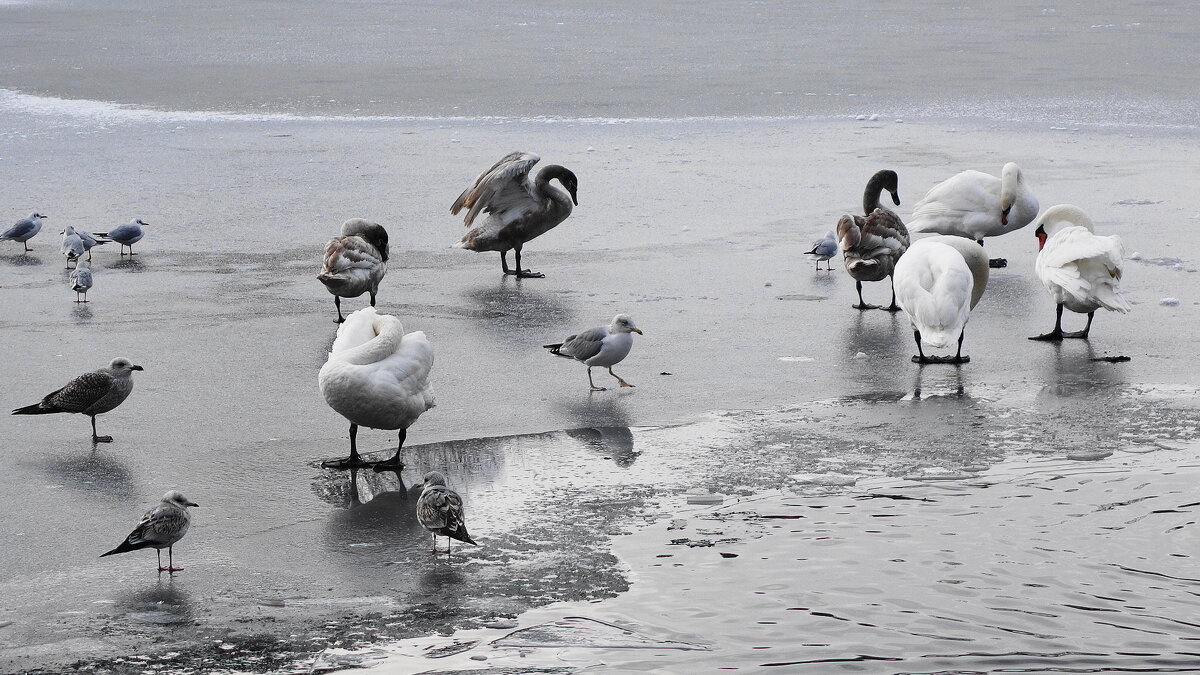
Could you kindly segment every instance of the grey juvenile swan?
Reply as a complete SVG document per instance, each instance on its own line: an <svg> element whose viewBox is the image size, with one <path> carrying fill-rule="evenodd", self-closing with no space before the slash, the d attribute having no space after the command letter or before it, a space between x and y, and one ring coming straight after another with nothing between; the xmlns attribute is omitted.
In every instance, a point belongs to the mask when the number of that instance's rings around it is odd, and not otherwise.
<svg viewBox="0 0 1200 675"><path fill-rule="evenodd" d="M354 217L342 224L340 235L332 238L325 247L323 269L317 277L334 297L338 316L336 323L345 322L340 310L340 297L350 298L369 293L371 307L375 306L378 287L386 272L389 253L388 234L380 224Z"/></svg>
<svg viewBox="0 0 1200 675"><path fill-rule="evenodd" d="M482 174L455 201L449 210L456 215L464 208L468 209L464 222L470 228L481 211L486 214L482 221L467 232L455 246L477 252L500 251L503 273L523 278L541 278L545 275L521 267L521 251L524 244L548 231L564 221L578 204L577 193L578 182L574 173L559 165L544 166L533 179L528 173L541 158L533 153L512 152ZM509 249L515 250L515 270L508 267L506 256ZM550 180L558 180L567 193L550 186Z"/></svg>
<svg viewBox="0 0 1200 675"><path fill-rule="evenodd" d="M860 303L853 306L859 310L880 308L879 306L866 304L862 297L862 281L878 281L892 276L896 262L909 246L910 238L905 225L895 213L880 205L879 198L885 188L890 193L895 204L900 205L898 193L898 177L894 171L882 170L872 176L864 190L863 205L866 218L846 214L838 221L837 228L838 242L842 251L847 272L855 279ZM890 311L899 311L893 287L891 304L886 309Z"/></svg>

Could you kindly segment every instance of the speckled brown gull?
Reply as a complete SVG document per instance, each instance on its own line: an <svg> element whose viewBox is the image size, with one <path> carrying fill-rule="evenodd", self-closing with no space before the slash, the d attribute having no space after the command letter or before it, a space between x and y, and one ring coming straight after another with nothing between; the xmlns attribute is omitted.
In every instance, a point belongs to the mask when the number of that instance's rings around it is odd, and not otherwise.
<svg viewBox="0 0 1200 675"><path fill-rule="evenodd" d="M476 545L478 545L467 532L462 499L455 491L446 486L446 479L440 472L430 471L423 477L423 490L418 500L416 509L419 523L432 533L434 553L437 553L437 535L448 536L447 552L451 552L449 538Z"/></svg>
<svg viewBox="0 0 1200 675"><path fill-rule="evenodd" d="M139 523L119 546L101 555L101 557L152 547L158 551L158 572L166 571L173 574L184 569L173 565L173 545L182 539L189 529L191 516L186 507L198 507L199 505L189 500L178 491L172 490L164 495L160 504L146 512ZM168 566L164 568L161 564L161 548L168 548L169 560Z"/></svg>
<svg viewBox="0 0 1200 675"><path fill-rule="evenodd" d="M112 436L97 436L95 417L114 409L128 397L133 388L132 371L143 370L142 366L132 364L127 358L115 358L108 367L78 376L63 387L46 395L39 403L12 410L13 415L34 415L58 413L79 413L91 417L93 442L112 442Z"/></svg>

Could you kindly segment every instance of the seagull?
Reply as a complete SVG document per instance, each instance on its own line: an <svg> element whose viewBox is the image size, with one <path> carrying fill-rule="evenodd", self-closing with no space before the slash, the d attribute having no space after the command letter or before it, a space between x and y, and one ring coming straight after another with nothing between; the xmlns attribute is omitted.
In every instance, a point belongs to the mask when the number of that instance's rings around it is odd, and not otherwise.
<svg viewBox="0 0 1200 675"><path fill-rule="evenodd" d="M900 305L912 322L918 354L911 359L922 365L934 363L964 364L971 360L960 353L970 313L982 297L989 277L989 259L981 246L967 238L945 235L921 238L912 245L896 264L895 273L896 294ZM921 347L922 340L933 347L946 348L957 339L958 352L952 357L926 356Z"/></svg>
<svg viewBox="0 0 1200 675"><path fill-rule="evenodd" d="M611 375L618 380L620 387L634 387L612 371L612 366L622 361L628 354L632 345L632 333L644 334L627 315L618 314L607 327L596 327L578 334L568 336L562 343L543 345L554 355L577 360L588 366L588 374L591 391L605 391L605 388L596 386L593 381L591 371L592 367L606 367Z"/></svg>
<svg viewBox="0 0 1200 675"><path fill-rule="evenodd" d="M63 238L61 250L67 261L66 268L70 269L70 263L75 262L88 250L83 240L71 225L66 228L66 229L60 232Z"/></svg>
<svg viewBox="0 0 1200 675"><path fill-rule="evenodd" d="M345 321L340 310L340 297L350 298L360 296L365 292L370 293L370 305L374 308L379 284L386 273L389 251L387 231L379 224L358 218L345 221L341 228L341 234L330 239L325 248L323 270L317 277L334 297L338 315L337 324Z"/></svg>
<svg viewBox="0 0 1200 675"><path fill-rule="evenodd" d="M13 415L32 415L58 413L83 413L91 418L93 442L112 442L112 436L97 436L95 417L114 409L126 399L133 389L132 372L144 370L142 366L133 364L126 358L120 357L112 360L109 366L74 378L65 386L47 395L39 403L12 410Z"/></svg>
<svg viewBox="0 0 1200 675"><path fill-rule="evenodd" d="M48 217L35 211L27 217L19 221L0 235L0 241L15 241L23 243L24 247L24 252L30 252L32 249L28 246L27 242L39 232L42 226L42 219Z"/></svg>
<svg viewBox="0 0 1200 675"><path fill-rule="evenodd" d="M88 261L80 261L69 276L72 281L71 289L77 293L76 303L82 302L85 303L89 301L86 298L87 292L93 285L93 275ZM79 299L79 293L83 293L83 300Z"/></svg>
<svg viewBox="0 0 1200 675"><path fill-rule="evenodd" d="M401 322L397 317L378 313L372 306L352 313L340 326L327 361L319 373L319 386L326 403L350 422L350 456L344 459L322 462L323 467L337 469L348 469L373 465L360 458L356 446L356 436L359 425L377 429L399 430L399 445L394 458L373 464L376 471L404 469L401 458L407 430L423 413L435 405L429 377L434 358L432 347L422 331L404 334Z"/></svg>
<svg viewBox="0 0 1200 675"><path fill-rule="evenodd" d="M541 278L546 275L521 268L521 251L524 244L555 227L566 219L578 204L577 195L578 181L574 173L559 165L544 166L533 179L528 173L541 158L534 153L512 152L481 174L455 201L449 210L456 215L466 207L465 225L470 228L481 210L487 214L480 224L467 232L455 246L477 252L500 251L503 273L521 278ZM509 269L506 256L509 249L515 250L516 270ZM549 185L556 178L567 193Z"/></svg>
<svg viewBox="0 0 1200 675"><path fill-rule="evenodd" d="M1039 201L1025 181L1022 171L1016 163L1010 162L1004 165L1000 177L973 170L963 171L931 188L915 206L907 227L910 233L934 233L966 237L974 240L982 246L985 237L998 236L1026 226L1038 215ZM1006 267L1006 259L996 258L988 262L993 267Z"/></svg>
<svg viewBox="0 0 1200 675"><path fill-rule="evenodd" d="M839 219L836 228L839 245L842 251L847 272L855 279L859 302L852 307L862 310L876 309L880 306L866 304L862 297L862 281L878 281L892 276L896 262L906 251L910 243L909 233L901 219L893 212L880 204L879 198L885 189L889 192L895 205L900 205L898 193L898 178L895 172L890 170L882 170L875 173L868 182L864 191L863 202L865 217L846 214ZM899 311L893 284L892 303L884 309L888 311Z"/></svg>
<svg viewBox="0 0 1200 675"><path fill-rule="evenodd" d="M119 226L108 232L94 234L98 237L104 237L112 241L118 242L121 246L121 255L124 256L124 247L130 247L129 256L135 255L132 250L132 245L142 239L145 233L143 228L149 225L138 217L130 222Z"/></svg>
<svg viewBox="0 0 1200 675"><path fill-rule="evenodd" d="M166 571L172 573L184 570L173 566L173 544L181 540L188 530L191 517L186 507L200 507L189 500L178 491L173 490L166 493L159 504L145 513L140 522L119 546L101 555L101 557L152 547L158 551L158 572ZM164 568L161 564L161 550L168 547L169 561L168 566Z"/></svg>
<svg viewBox="0 0 1200 675"><path fill-rule="evenodd" d="M466 530L462 498L455 492L446 486L446 479L440 472L430 471L423 477L423 489L416 505L416 511L419 522L433 535L433 552L438 553L436 541L438 535L448 536L447 554L450 553L450 538L478 546Z"/></svg>
<svg viewBox="0 0 1200 675"><path fill-rule="evenodd" d="M88 261L91 262L91 249L95 246L110 243L109 239L100 239L88 232L74 229L73 226L68 226L68 229L78 236L82 241L85 249L88 253Z"/></svg>
<svg viewBox="0 0 1200 675"><path fill-rule="evenodd" d="M1095 311L1100 308L1125 313L1133 309L1127 300L1118 294L1123 268L1124 249L1122 241L1117 236L1096 236L1092 219L1081 208L1068 204L1049 207L1037 221L1036 233L1040 251L1035 264L1036 273L1057 304L1056 324L1052 332L1029 338L1038 341L1059 341L1065 338L1088 338ZM1064 333L1060 327L1064 307L1074 312L1087 314L1087 324L1081 332Z"/></svg>
<svg viewBox="0 0 1200 675"><path fill-rule="evenodd" d="M838 247L837 240L833 231L828 231L824 238L817 240L812 243L813 248L805 255L814 255L817 265L815 270L821 271L819 263L824 260L827 264L826 271L833 271L827 261L837 254Z"/></svg>

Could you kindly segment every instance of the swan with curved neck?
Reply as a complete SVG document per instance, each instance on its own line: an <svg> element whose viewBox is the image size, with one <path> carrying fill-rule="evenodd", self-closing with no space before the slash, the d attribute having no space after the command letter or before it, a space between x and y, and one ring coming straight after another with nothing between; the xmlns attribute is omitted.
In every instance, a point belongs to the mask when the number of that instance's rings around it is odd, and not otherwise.
<svg viewBox="0 0 1200 675"><path fill-rule="evenodd" d="M1065 338L1088 339L1095 311L1102 308L1123 314L1133 308L1120 293L1119 285L1123 272L1124 246L1118 236L1095 236L1093 220L1078 206L1063 204L1050 207L1037 219L1035 233L1039 243L1039 252L1035 265L1036 274L1056 303L1056 323L1053 331L1029 338L1038 341L1060 341ZM1062 330L1061 324L1064 307L1073 312L1087 314L1087 323L1082 331L1068 333Z"/></svg>
<svg viewBox="0 0 1200 675"><path fill-rule="evenodd" d="M555 227L566 219L577 205L578 180L574 173L559 165L544 166L532 179L529 172L540 159L537 154L514 152L506 156L482 174L455 200L450 210L453 215L466 208L465 225L471 228L481 211L485 213L483 220L464 235L455 246L476 252L496 251L501 253L502 270L505 274L525 278L541 278L545 275L521 267L521 252L524 244ZM516 270L508 268L506 252L511 249L515 251ZM557 180L564 190L551 186L552 180Z"/></svg>
<svg viewBox="0 0 1200 675"><path fill-rule="evenodd" d="M338 315L337 324L345 321L340 310L341 298L359 297L364 293L369 293L371 307L375 306L378 287L386 273L389 254L388 232L380 224L358 218L352 218L342 224L339 235L331 238L325 247L322 271L316 276L334 297Z"/></svg>
<svg viewBox="0 0 1200 675"><path fill-rule="evenodd" d="M896 265L895 280L898 301L912 322L918 354L912 360L922 365L937 363L963 364L971 360L960 353L970 312L982 298L989 276L989 261L981 246L965 238L945 235L922 238L914 243ZM947 348L957 337L957 351L953 357L926 356L922 349L922 341L936 348Z"/></svg>
<svg viewBox="0 0 1200 675"><path fill-rule="evenodd" d="M897 214L879 205L879 198L884 190L890 192L895 203L899 204L897 175L894 171L882 170L875 173L868 182L864 192L863 205L866 216L843 215L836 226L838 244L842 251L847 272L855 279L859 302L852 307L860 310L879 309L879 305L866 304L862 296L862 281L879 281L892 276L896 262L904 254L910 243L908 230ZM893 285L891 304L884 309L890 311L900 311Z"/></svg>
<svg viewBox="0 0 1200 675"><path fill-rule="evenodd" d="M1026 226L1037 217L1039 206L1038 200L1026 182L1023 172L1015 162L1005 164L999 177L973 170L964 171L931 188L915 206L908 224L911 233L935 233L967 237L982 245L985 237L999 236ZM989 262L994 267L1007 266L1007 261L997 258Z"/></svg>
<svg viewBox="0 0 1200 675"><path fill-rule="evenodd" d="M319 375L319 386L327 404L350 422L351 453L346 459L323 462L324 467L339 469L374 466L376 470L399 470L403 468L402 455L407 429L426 411L435 405L429 376L433 363L433 349L422 331L405 334L402 323L395 316L378 314L374 308L368 307L352 313L339 328L328 358ZM395 456L383 462L366 462L357 452L356 437L359 426L398 431L399 444Z"/></svg>

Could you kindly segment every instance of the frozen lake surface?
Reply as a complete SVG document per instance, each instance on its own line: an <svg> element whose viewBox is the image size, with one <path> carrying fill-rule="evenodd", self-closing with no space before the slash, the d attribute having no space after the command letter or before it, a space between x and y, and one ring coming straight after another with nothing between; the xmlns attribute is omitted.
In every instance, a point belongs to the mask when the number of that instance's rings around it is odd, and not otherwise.
<svg viewBox="0 0 1200 675"><path fill-rule="evenodd" d="M0 332L7 356L6 401L15 409L119 355L143 365L130 399L98 423L116 442L93 448L85 417L1 417L0 669L6 672L276 670L308 672L311 663L367 663L381 674L526 665L557 673L602 663L615 670L654 670L665 663L825 672L1177 671L1196 663L1194 597L1197 388L1195 369L1197 223L1194 55L1157 48L1198 24L1190 4L1024 5L973 12L959 6L879 10L882 46L922 46L903 63L883 63L835 34L858 26L868 11L727 4L591 9L308 3L207 3L193 13L143 3L0 3L0 34L22 46L0 73L0 200L11 223L36 209L51 215L28 256L8 242L0 250ZM930 185L968 167L995 173L1017 160L1044 206L1079 203L1130 252L1123 281L1133 313L1097 315L1090 343L1034 344L1024 338L1050 329L1054 307L1032 271L1037 239L1026 229L987 242L989 254L1007 257L966 329L967 365L917 367L906 317L851 309L855 284L841 269L819 273L802 253L845 212L858 210L864 181L879 167L899 172L902 218ZM347 423L323 403L315 378L334 336L332 299L316 280L323 243L351 215L388 226L394 256L378 304L434 343L437 405L410 429L404 475L326 472L318 462L347 452ZM450 249L463 230L448 205L479 171L513 148L531 151L580 175L579 207L565 224L527 246L523 260L547 279L502 279L495 256ZM621 312L645 330L619 372L637 388L589 394L584 367L549 357L540 346ZM202 504L175 558L187 571L159 578L148 551L99 560L170 487ZM137 216L152 224L133 261L98 247L90 304L73 304L55 233L67 224L101 232ZM408 489L427 469L443 470L466 501L469 528L481 545L435 559ZM509 632L582 615L594 646L519 647L534 634ZM525 54L530 40L557 59L497 59L484 45ZM385 455L395 435L362 429L359 447ZM361 59L346 56L345 26L361 31ZM867 301L886 301L886 285L867 284ZM430 60L455 44L453 67Z"/></svg>

